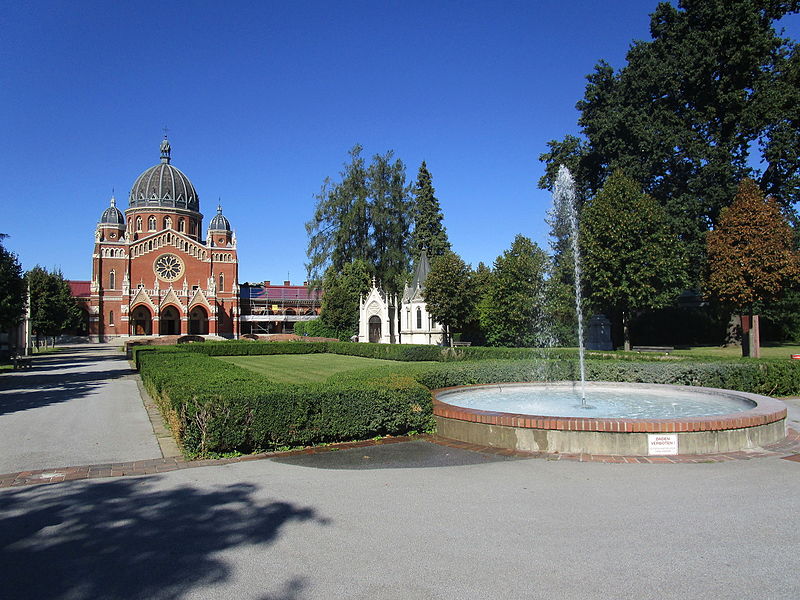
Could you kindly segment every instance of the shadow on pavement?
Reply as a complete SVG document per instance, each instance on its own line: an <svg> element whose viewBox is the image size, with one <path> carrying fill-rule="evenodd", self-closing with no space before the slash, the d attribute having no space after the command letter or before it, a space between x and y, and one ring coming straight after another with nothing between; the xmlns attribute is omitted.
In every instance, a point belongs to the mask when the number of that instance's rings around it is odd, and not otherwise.
<svg viewBox="0 0 800 600"><path fill-rule="evenodd" d="M167 490L156 489L157 480L130 479L92 484L80 483L59 485L57 489L44 486L0 493L0 578L4 597L19 599L69 598L176 599L195 589L226 582L231 576L230 568L216 554L239 547L255 546L252 551L259 552L281 535L281 529L290 522L311 521L327 526L328 521L317 516L312 508L256 499L256 486L240 484L203 490L185 486ZM278 595L263 595L262 600L298 598L305 584L303 579L293 579L284 583L275 582Z"/></svg>
<svg viewBox="0 0 800 600"><path fill-rule="evenodd" d="M0 379L0 415L51 405L83 397L99 386L111 380L123 378L136 372L125 366L119 368L91 371L39 374L27 371L26 376Z"/></svg>

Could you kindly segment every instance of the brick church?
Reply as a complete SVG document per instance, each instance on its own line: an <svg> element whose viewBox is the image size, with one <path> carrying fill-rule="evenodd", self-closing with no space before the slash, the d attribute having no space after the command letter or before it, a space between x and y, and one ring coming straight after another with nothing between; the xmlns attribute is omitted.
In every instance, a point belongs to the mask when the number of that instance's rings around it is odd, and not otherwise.
<svg viewBox="0 0 800 600"><path fill-rule="evenodd" d="M171 163L171 148L166 136L160 147L160 162L146 170L136 179L131 189L124 215L117 207L113 197L96 227L92 275L88 297L89 336L92 341L109 341L120 337L159 335L215 335L231 338L239 336L240 306L236 237L220 206L204 234L198 194L188 177Z"/></svg>

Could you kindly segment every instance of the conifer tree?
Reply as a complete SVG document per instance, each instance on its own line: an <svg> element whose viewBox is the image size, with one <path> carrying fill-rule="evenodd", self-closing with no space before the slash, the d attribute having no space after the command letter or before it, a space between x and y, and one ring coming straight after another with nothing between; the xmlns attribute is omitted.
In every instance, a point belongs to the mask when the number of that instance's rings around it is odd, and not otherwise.
<svg viewBox="0 0 800 600"><path fill-rule="evenodd" d="M356 144L350 151L350 161L345 165L339 183L326 178L320 191L316 196L317 202L314 214L305 227L309 237L306 268L312 285L319 285L329 266L339 273L349 264L357 260L364 261L370 275L381 281L388 291L395 293L401 288L401 281L409 266L409 242L411 219L410 191L405 182L405 167L402 161L393 159L392 151L376 156L368 167L361 155L362 147Z"/></svg>
<svg viewBox="0 0 800 600"><path fill-rule="evenodd" d="M381 281L384 291L393 294L399 293L402 287L402 281L408 270L410 259L408 244L409 232L411 224L411 204L405 178L405 166L400 159L393 160L392 150L383 155L375 155L367 173L370 196L368 211L369 221L372 229L369 260L373 267L372 275Z"/></svg>
<svg viewBox="0 0 800 600"><path fill-rule="evenodd" d="M412 235L411 249L413 258L417 260L423 248L427 250L428 255L432 258L443 255L451 249L445 228L442 223L443 217L438 200L435 196L431 175L424 160L419 169L418 176L414 188L414 229Z"/></svg>

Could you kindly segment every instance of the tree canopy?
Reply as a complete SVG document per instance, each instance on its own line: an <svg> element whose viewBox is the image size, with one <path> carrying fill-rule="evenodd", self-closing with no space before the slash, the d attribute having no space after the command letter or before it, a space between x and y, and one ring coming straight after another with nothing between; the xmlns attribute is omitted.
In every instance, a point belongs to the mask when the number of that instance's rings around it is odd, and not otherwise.
<svg viewBox="0 0 800 600"><path fill-rule="evenodd" d="M583 269L590 302L596 307L609 312L612 319L622 324L625 349L630 349L630 340L627 327L632 311L663 307L675 299L684 289L687 282L687 260L684 246L670 228L665 211L653 197L642 192L636 182L618 172L609 177L601 191L584 205L581 215L580 240Z"/></svg>
<svg viewBox="0 0 800 600"><path fill-rule="evenodd" d="M411 239L411 250L413 259L417 259L423 249L427 249L427 254L432 258L443 254L451 249L446 230L442 223L443 217L438 200L435 196L431 175L424 160L420 167L414 189L414 228Z"/></svg>
<svg viewBox="0 0 800 600"><path fill-rule="evenodd" d="M705 249L705 232L714 225L744 176L756 178L786 208L800 200L800 59L796 42L782 38L774 29L775 21L799 8L797 0L680 0L677 6L667 2L659 3L651 17L651 41L636 41L631 47L619 72L601 60L589 76L584 97L577 105L583 138L571 136L549 142L549 151L540 157L548 165L540 186L551 187L559 164L567 164L581 184L581 199L596 194L610 175L620 168L666 208L670 226L689 246L692 280L701 280ZM759 158L765 168L753 168Z"/></svg>
<svg viewBox="0 0 800 600"><path fill-rule="evenodd" d="M473 314L476 301L476 292L471 269L457 254L449 250L432 260L430 271L425 279L423 294L427 307L428 312L434 320L442 325L445 331L445 335L448 340L452 330L462 328Z"/></svg>
<svg viewBox="0 0 800 600"><path fill-rule="evenodd" d="M340 272L331 266L326 272L323 284L324 291L322 302L320 320L328 330L333 330L340 339L348 339L358 331L359 307L360 296L369 294L370 286L370 277L366 263L362 260L357 260L347 264Z"/></svg>
<svg viewBox="0 0 800 600"><path fill-rule="evenodd" d="M57 336L67 329L77 326L80 322L81 315L80 311L71 295L69 284L58 269L51 271L37 265L25 275L30 290L31 306L31 328L36 336Z"/></svg>
<svg viewBox="0 0 800 600"><path fill-rule="evenodd" d="M405 181L405 166L401 160L395 159L391 151L373 157L372 163L368 167L361 155L362 147L356 144L350 151L350 161L345 165L339 183L326 178L320 191L316 196L317 202L314 214L306 224L306 230L309 237L306 266L311 281L319 283L329 267L340 273L348 263L361 259L367 267L370 275L380 279L385 289L394 293L399 291L402 279L409 267L408 243L411 225L411 209L410 190Z"/></svg>
<svg viewBox="0 0 800 600"><path fill-rule="evenodd" d="M544 318L545 278L548 262L547 254L526 236L517 235L510 248L496 259L479 307L480 324L488 344L496 346L529 347L550 345L549 332Z"/></svg>
<svg viewBox="0 0 800 600"><path fill-rule="evenodd" d="M794 249L793 231L773 198L767 197L753 180L744 178L731 205L722 211L717 227L708 234L708 288L722 301L741 311L751 313L757 305L777 299L786 285L800 275L800 257Z"/></svg>
<svg viewBox="0 0 800 600"><path fill-rule="evenodd" d="M6 235L0 233L0 330L9 330L19 323L25 315L26 288L21 265L16 255L5 248L2 242Z"/></svg>

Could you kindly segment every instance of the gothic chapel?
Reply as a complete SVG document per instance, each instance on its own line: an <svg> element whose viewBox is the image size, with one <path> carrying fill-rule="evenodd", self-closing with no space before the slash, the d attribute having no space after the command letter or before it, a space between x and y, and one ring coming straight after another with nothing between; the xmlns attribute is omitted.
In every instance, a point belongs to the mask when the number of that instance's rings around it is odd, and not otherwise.
<svg viewBox="0 0 800 600"><path fill-rule="evenodd" d="M204 240L202 236L202 216L196 190L186 175L171 164L171 147L166 137L161 141L161 162L144 171L133 183L124 217L113 198L96 227L89 309L89 332L91 341L109 341L116 338L148 335L215 335L231 338L239 335L239 297L236 237L220 206L210 223Z"/></svg>

